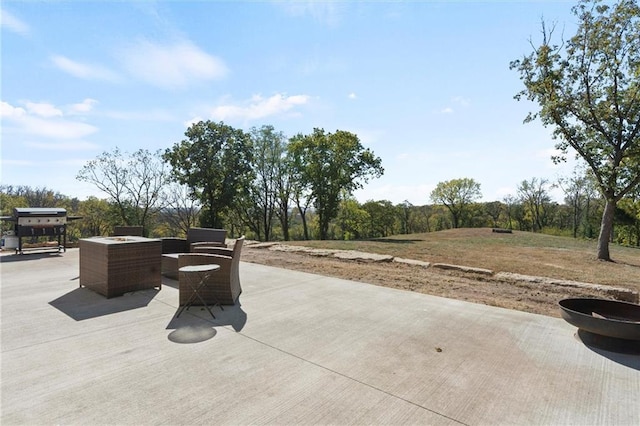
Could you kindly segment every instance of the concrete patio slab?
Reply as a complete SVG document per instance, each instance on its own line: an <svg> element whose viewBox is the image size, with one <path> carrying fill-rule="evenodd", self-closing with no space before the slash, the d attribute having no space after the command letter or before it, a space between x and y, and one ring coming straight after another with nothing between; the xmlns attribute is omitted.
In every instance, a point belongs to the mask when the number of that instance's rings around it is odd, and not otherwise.
<svg viewBox="0 0 640 426"><path fill-rule="evenodd" d="M583 343L572 326L560 319L242 262L240 305L213 309L217 319L195 306L176 318L178 303L177 281L164 279L162 290L145 290L110 299L78 286L78 250L70 249L65 253L1 256L1 424L321 424L599 424L638 425L640 421L640 355L608 351Z"/></svg>

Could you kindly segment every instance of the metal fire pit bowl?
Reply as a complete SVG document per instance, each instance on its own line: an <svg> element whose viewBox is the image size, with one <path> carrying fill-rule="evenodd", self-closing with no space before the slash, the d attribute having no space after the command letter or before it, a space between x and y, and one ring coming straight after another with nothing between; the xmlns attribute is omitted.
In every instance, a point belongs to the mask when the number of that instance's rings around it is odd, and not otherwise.
<svg viewBox="0 0 640 426"><path fill-rule="evenodd" d="M595 334L619 339L634 340L640 341L640 305L626 302L591 298L573 298L564 299L559 302L563 319L582 330Z"/></svg>

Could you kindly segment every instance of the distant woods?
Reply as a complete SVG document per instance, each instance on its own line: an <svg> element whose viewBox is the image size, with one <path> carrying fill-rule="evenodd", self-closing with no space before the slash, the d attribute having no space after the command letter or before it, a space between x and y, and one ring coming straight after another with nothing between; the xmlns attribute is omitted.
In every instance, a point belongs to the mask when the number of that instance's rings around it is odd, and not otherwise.
<svg viewBox="0 0 640 426"><path fill-rule="evenodd" d="M387 200L360 202L345 192L339 198L336 214L327 225L325 239L355 240L387 237L393 235L441 231L457 227L487 227L544 233L586 239L596 239L599 233L600 221L606 201L600 196L592 178L582 169L577 169L573 175L555 182L534 178L518 183L516 193L493 202L480 202L480 185L472 179L464 178L439 183L430 196L432 204L414 205L406 201L397 205ZM11 215L13 207L65 207L70 215L83 216L82 220L70 222L68 233L71 240L98 235L110 235L115 225L140 225L135 221L145 217L145 235L155 237L183 235L190 226L202 225L203 206L185 185L170 183L163 187L162 202L149 209L146 216L131 213L124 222L118 201L91 197L83 201L60 194L50 189L0 185L0 198L3 215ZM279 175L263 165L261 172L255 174L255 187L237 198L221 216L222 224L234 236L245 235L251 239L266 241L320 239L319 216L312 202L302 197L295 189L289 189L288 197L283 192L282 174L274 185L270 185L266 176ZM640 247L640 187L618 202L611 242ZM550 191L555 187L561 188L564 195L564 203L553 202ZM9 223L3 223L3 230L10 229Z"/></svg>

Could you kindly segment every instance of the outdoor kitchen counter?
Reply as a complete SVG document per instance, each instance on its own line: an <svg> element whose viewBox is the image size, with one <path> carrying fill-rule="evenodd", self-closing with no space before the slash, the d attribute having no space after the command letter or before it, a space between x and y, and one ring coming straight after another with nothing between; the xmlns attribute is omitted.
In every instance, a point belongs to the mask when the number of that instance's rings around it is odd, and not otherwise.
<svg viewBox="0 0 640 426"><path fill-rule="evenodd" d="M86 287L108 298L122 295L129 292L153 288L161 289L161 240L134 236L124 237L97 237L86 239L81 239L79 243L79 265L80 272L79 281L80 287Z"/></svg>

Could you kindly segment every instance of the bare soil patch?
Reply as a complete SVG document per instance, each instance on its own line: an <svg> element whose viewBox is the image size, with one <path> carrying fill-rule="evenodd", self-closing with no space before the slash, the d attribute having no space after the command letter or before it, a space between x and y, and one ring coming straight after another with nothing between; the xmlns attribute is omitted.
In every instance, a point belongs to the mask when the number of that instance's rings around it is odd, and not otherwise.
<svg viewBox="0 0 640 426"><path fill-rule="evenodd" d="M557 301L570 297L605 297L601 292L546 284L499 280L485 275L428 268L392 262L362 262L315 256L303 253L275 251L264 248L253 248L248 244L241 253L243 261L339 278L466 301L556 317L561 316Z"/></svg>

